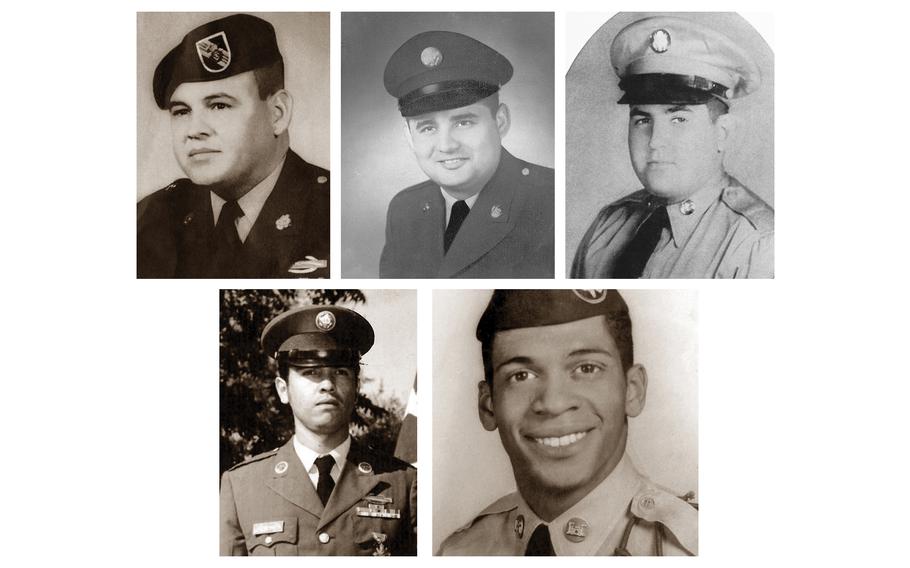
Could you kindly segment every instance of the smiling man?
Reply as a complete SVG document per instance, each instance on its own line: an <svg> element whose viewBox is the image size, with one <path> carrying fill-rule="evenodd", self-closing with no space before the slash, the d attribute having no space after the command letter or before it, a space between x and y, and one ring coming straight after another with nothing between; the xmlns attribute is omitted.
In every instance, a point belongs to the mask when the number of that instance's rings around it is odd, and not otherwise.
<svg viewBox="0 0 910 568"><path fill-rule="evenodd" d="M260 18L242 13L215 20L193 30L157 64L152 87L157 105L170 114L173 154L187 178L177 180L138 203L137 273L139 277L168 278L198 278L328 277L329 233L329 172L304 161L289 148L288 130L293 110L293 99L284 86L284 65L273 26Z"/></svg>
<svg viewBox="0 0 910 568"><path fill-rule="evenodd" d="M297 555L416 555L416 470L407 463L379 453L352 440L348 431L358 392L361 356L373 346L374 330L367 320L352 310L338 307L310 307L282 313L265 326L261 339L262 348L276 359L278 370L275 385L280 401L291 406L295 429L293 438L280 448L259 455L229 469L221 478L220 555L292 556Z"/></svg>
<svg viewBox="0 0 910 568"><path fill-rule="evenodd" d="M637 470L626 452L629 419L640 415L645 405L649 377L642 366L634 362L632 325L624 299L614 290L496 290L478 324L475 337L480 341L485 378L479 383L478 412L484 429L497 432L511 463L518 491L498 500L443 542L439 555L697 555L697 507L688 500L654 484Z"/></svg>
<svg viewBox="0 0 910 568"><path fill-rule="evenodd" d="M633 167L644 188L603 208L585 234L576 253L571 272L572 278L773 278L773 209L725 171L724 160L737 120L728 112L731 102L758 89L760 82L759 70L748 53L730 39L715 30L681 18L661 16L636 21L619 32L611 45L611 61L624 94L618 103L629 104L628 145Z"/></svg>
<svg viewBox="0 0 910 568"><path fill-rule="evenodd" d="M388 207L385 244L380 261L380 276L386 278L524 278L553 276L553 196L554 170L519 160L502 147L502 140L510 130L511 118L508 106L499 100L499 89L512 77L513 67L503 55L475 39L454 32L434 31L420 33L403 44L391 57L383 74L386 90L398 100L398 107L405 120L406 136L419 165L429 180L399 192Z"/></svg>

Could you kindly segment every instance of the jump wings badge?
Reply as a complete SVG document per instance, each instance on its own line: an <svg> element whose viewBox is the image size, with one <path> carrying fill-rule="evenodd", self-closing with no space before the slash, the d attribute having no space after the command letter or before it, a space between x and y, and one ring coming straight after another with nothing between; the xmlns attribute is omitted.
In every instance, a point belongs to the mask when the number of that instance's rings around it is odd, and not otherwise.
<svg viewBox="0 0 910 568"><path fill-rule="evenodd" d="M196 42L196 47L197 53L204 68L208 71L214 73L218 73L225 70L229 65L231 61L231 53L227 38L224 32L219 32L214 34Z"/></svg>

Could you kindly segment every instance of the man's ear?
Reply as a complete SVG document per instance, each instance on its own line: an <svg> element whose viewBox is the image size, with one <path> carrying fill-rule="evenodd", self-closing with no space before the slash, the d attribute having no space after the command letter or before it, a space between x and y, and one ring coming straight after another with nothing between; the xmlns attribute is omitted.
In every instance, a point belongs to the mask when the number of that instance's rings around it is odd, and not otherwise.
<svg viewBox="0 0 910 568"><path fill-rule="evenodd" d="M487 431L491 431L495 430L497 426L495 416L493 409L492 396L492 392L489 385L485 380L481 380L478 384L478 410L480 422Z"/></svg>
<svg viewBox="0 0 910 568"><path fill-rule="evenodd" d="M282 134L288 130L292 116L293 108L293 99L289 92L284 89L280 89L268 97L267 102L269 109L273 132L276 137Z"/></svg>
<svg viewBox="0 0 910 568"><path fill-rule="evenodd" d="M715 127L716 146L719 153L725 152L732 138L732 136L738 124L736 117L728 113L717 117L714 127Z"/></svg>
<svg viewBox="0 0 910 568"><path fill-rule="evenodd" d="M648 379L646 370L642 365L636 364L631 367L626 373L626 389L625 412L628 417L636 417L641 413L645 405Z"/></svg>
<svg viewBox="0 0 910 568"><path fill-rule="evenodd" d="M504 138L510 129L511 122L510 111L508 107L505 103L500 103L495 116L498 130L501 138Z"/></svg>
<svg viewBox="0 0 910 568"><path fill-rule="evenodd" d="M288 404L289 400L287 382L282 378L280 376L276 376L275 381L275 387L280 400L284 404Z"/></svg>

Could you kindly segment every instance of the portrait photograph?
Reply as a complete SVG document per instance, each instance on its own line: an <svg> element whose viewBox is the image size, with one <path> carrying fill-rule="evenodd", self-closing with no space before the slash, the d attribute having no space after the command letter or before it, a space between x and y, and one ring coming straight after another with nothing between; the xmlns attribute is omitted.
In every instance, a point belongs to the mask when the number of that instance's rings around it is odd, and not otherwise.
<svg viewBox="0 0 910 568"><path fill-rule="evenodd" d="M329 13L198 13L142 12L137 14L137 272L139 278L241 278L330 277L330 44Z"/></svg>
<svg viewBox="0 0 910 568"><path fill-rule="evenodd" d="M698 555L698 304L695 290L435 290L433 296L433 553L445 555Z"/></svg>
<svg viewBox="0 0 910 568"><path fill-rule="evenodd" d="M415 555L417 547L416 435L417 303L415 290L230 290L219 290L220 496L220 556L373 555Z"/></svg>
<svg viewBox="0 0 910 568"><path fill-rule="evenodd" d="M554 92L554 17L552 13L408 13L343 13L341 17L341 242L343 278L553 278Z"/></svg>
<svg viewBox="0 0 910 568"><path fill-rule="evenodd" d="M566 274L571 278L774 278L774 53L751 22L736 13L641 13L567 14L568 36L579 38L569 51L578 50L566 75ZM592 34L592 21L603 21Z"/></svg>

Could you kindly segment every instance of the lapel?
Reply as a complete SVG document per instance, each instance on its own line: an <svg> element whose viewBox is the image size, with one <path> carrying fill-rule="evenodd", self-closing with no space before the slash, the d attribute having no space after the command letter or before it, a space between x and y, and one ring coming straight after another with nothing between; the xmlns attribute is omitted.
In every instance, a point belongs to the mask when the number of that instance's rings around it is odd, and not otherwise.
<svg viewBox="0 0 910 568"><path fill-rule="evenodd" d="M177 274L181 277L206 277L208 272L208 265L212 252L212 241L214 226L213 214L209 190L203 187L191 186L184 199L177 205L177 212L180 234L180 250L178 254L178 263Z"/></svg>
<svg viewBox="0 0 910 568"><path fill-rule="evenodd" d="M293 447L293 437L278 451L272 462L276 464L283 462L287 463L288 467L282 474L276 473L273 468L270 472L270 477L265 481L266 485L280 496L318 518L323 512L323 506L310 479Z"/></svg>
<svg viewBox="0 0 910 568"><path fill-rule="evenodd" d="M503 147L500 162L494 175L481 192L474 206L465 220L443 261L437 277L452 277L483 256L501 241L514 228L515 216L512 210L519 183L516 173L520 170L520 163Z"/></svg>
<svg viewBox="0 0 910 568"><path fill-rule="evenodd" d="M418 220L417 231L410 237L428 253L428 258L433 259L436 267L442 261L444 253L444 246L443 239L446 221L445 216L445 202L442 196L439 186L432 182L428 182L428 187L426 191L426 199L419 200L416 204L419 210L414 214Z"/></svg>
<svg viewBox="0 0 910 568"><path fill-rule="evenodd" d="M352 444L346 460L346 464L319 520L317 532L347 511L351 510L355 504L364 498L378 483L379 479L375 470L376 466L358 443L352 440ZM361 468L361 464L366 464Z"/></svg>

